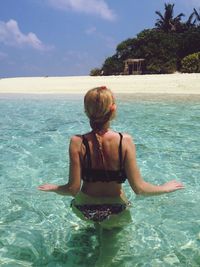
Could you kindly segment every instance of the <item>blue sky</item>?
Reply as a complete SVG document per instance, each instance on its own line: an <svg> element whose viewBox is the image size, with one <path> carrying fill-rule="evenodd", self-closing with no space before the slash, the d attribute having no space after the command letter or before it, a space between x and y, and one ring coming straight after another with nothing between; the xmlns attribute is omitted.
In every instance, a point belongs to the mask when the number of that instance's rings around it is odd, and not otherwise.
<svg viewBox="0 0 200 267"><path fill-rule="evenodd" d="M199 9L200 5L200 0L177 0L173 1L151 0L17 0L1 0L0 11L0 77L37 76L58 76L81 75L88 75L92 68L101 66L105 59L115 53L116 45L128 38L133 37L143 29L153 27L157 17L155 13L156 10L163 12L165 2L175 3L175 16L182 12L186 15L185 20L191 14L194 7Z"/></svg>

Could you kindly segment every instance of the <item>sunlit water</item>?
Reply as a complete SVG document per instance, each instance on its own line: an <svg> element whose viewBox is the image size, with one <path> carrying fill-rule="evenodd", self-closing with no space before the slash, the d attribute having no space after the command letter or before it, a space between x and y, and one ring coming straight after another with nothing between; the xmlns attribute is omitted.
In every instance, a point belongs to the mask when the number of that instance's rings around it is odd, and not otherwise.
<svg viewBox="0 0 200 267"><path fill-rule="evenodd" d="M9 97L1 95L0 100L0 219L0 266L18 267L16 266L82 267L91 266L126 267L143 266L147 267L184 266L196 267L200 265L200 152L200 99L183 97L173 99L166 99L162 97L137 98L122 96L118 98L118 116L112 127L117 131L129 132L134 138L137 148L137 159L144 179L150 182L158 184L173 179L181 180L185 185L185 190L165 195L150 197L135 196L126 182L125 187L127 195L132 204L131 211L133 222L122 230L104 231L101 235L101 244L99 243L98 234L94 228L88 226L77 218L70 210L70 197L65 197L54 194L37 191L36 187L45 182L64 184L68 178L68 165L69 161L67 149L71 135L88 131L89 126L83 111L82 96L48 97L24 97L15 96Z"/></svg>

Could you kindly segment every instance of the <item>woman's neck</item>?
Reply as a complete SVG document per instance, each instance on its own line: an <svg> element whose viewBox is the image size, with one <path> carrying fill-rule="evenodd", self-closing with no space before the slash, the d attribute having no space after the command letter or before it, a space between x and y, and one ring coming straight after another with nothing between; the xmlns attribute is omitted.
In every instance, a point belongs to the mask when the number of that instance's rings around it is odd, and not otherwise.
<svg viewBox="0 0 200 267"><path fill-rule="evenodd" d="M94 129L91 131L99 135L103 135L109 131L110 130L109 126L110 128L110 123L106 123L101 129L95 129L94 131Z"/></svg>

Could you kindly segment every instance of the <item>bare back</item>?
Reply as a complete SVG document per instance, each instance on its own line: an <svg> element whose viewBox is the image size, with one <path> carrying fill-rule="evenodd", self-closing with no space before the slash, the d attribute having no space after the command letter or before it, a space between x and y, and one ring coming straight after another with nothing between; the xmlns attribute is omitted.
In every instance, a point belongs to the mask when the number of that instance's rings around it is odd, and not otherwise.
<svg viewBox="0 0 200 267"><path fill-rule="evenodd" d="M100 137L100 138L104 160L104 163L101 159L100 154L98 148L98 143L93 133L89 133L85 135L88 141L90 151L91 155L91 160L92 168L94 169L119 170L120 166L119 155L119 147L120 137L119 133L113 132L114 131L109 131ZM89 195L96 196L110 196L108 197L118 196L122 194L122 189L121 184L114 181L108 182L85 182L84 180L83 185L81 190L85 193ZM83 161L86 151L85 146L82 144L80 154L82 165L83 167L84 161ZM125 156L124 142L123 140L122 149L122 161Z"/></svg>

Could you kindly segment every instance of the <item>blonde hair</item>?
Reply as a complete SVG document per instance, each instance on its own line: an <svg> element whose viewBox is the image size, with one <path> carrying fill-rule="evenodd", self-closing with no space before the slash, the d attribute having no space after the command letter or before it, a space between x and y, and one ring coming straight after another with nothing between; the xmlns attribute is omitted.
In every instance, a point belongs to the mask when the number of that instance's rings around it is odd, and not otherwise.
<svg viewBox="0 0 200 267"><path fill-rule="evenodd" d="M113 94L111 90L104 86L101 87L97 87L92 89L87 92L84 98L84 102L85 112L88 117L90 121L90 125L94 133L96 138L99 155L101 159L103 166L106 172L103 151L102 142L100 132L102 130L108 130L104 128L107 123L115 117L116 111L115 100Z"/></svg>
<svg viewBox="0 0 200 267"><path fill-rule="evenodd" d="M99 131L103 129L104 125L115 117L115 108L113 108L115 104L115 102L113 94L111 90L104 86L100 87L97 87L92 89L87 92L84 98L84 102L85 112L88 117L90 121L91 128L95 131Z"/></svg>

